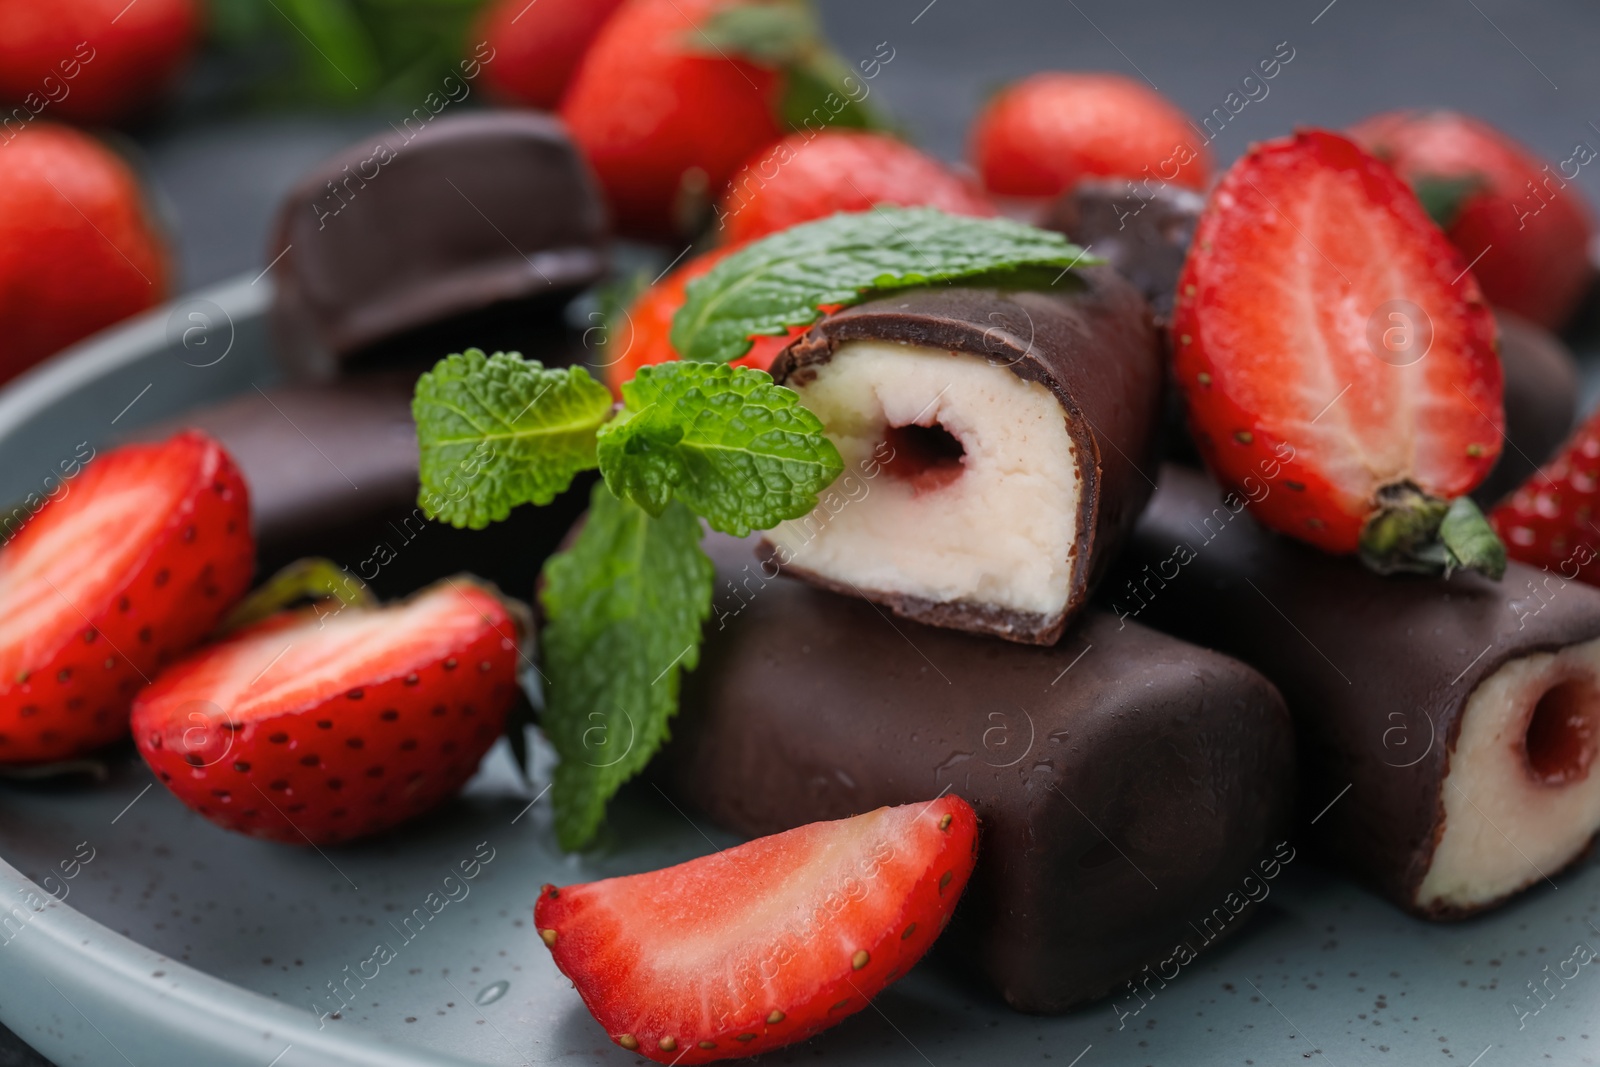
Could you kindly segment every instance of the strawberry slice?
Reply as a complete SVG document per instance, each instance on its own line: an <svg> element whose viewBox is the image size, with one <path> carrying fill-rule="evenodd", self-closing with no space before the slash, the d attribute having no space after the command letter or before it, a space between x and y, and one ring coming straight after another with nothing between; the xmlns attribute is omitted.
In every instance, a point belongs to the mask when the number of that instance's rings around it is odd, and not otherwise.
<svg viewBox="0 0 1600 1067"><path fill-rule="evenodd" d="M1553 460L1529 478L1511 497L1490 511L1489 520L1506 545L1511 558L1560 573L1562 578L1600 586L1600 410L1584 423Z"/></svg>
<svg viewBox="0 0 1600 1067"><path fill-rule="evenodd" d="M764 1052L799 1041L854 1014L922 957L945 926L974 866L977 846L977 817L965 800L946 795L930 803L881 808L852 818L808 825L658 871L561 888L544 886L535 909L535 924L560 970L572 980L589 1009L618 1045L661 1063L695 1064Z"/></svg>
<svg viewBox="0 0 1600 1067"><path fill-rule="evenodd" d="M351 605L280 612L176 663L137 696L132 713L134 741L153 772L189 807L226 829L277 841L322 844L339 842L392 827L433 807L464 785L501 732L516 695L517 626L499 597L468 579L447 579L398 604L367 610Z"/></svg>
<svg viewBox="0 0 1600 1067"><path fill-rule="evenodd" d="M247 588L255 561L246 487L234 462L215 441L197 432L183 432L160 444L126 446L88 460L0 551L0 763L38 763L68 759L124 736L133 693L163 664L209 634Z"/></svg>
<svg viewBox="0 0 1600 1067"><path fill-rule="evenodd" d="M1224 176L1201 219L1181 276L1172 328L1175 369L1200 451L1221 480L1249 500L1261 522L1333 553L1359 553L1374 570L1444 572L1466 565L1492 573L1504 564L1503 550L1465 494L1488 474L1500 452L1504 419L1494 320L1461 254L1447 241L1394 172L1342 136L1314 130L1255 146Z"/></svg>

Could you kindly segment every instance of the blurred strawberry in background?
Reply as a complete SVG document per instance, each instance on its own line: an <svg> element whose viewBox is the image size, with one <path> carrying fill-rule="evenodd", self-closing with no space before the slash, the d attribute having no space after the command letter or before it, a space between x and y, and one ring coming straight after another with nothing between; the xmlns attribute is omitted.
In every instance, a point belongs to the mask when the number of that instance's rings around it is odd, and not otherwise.
<svg viewBox="0 0 1600 1067"><path fill-rule="evenodd" d="M607 19L623 0L497 0L485 7L468 36L468 46L481 39L493 48L496 60L484 68L484 81L494 95L505 102L554 111L586 51Z"/></svg>
<svg viewBox="0 0 1600 1067"><path fill-rule="evenodd" d="M712 270L719 262L740 249L741 245L728 245L690 259L638 294L625 311L614 315L609 323L607 345L615 345L614 353L604 367L604 376L614 393L620 394L621 385L635 376L640 367L676 360L679 356L671 341L672 320L685 301L688 284ZM746 356L732 362L736 365L766 370L795 332L804 332L802 327L787 334L758 338Z"/></svg>
<svg viewBox="0 0 1600 1067"><path fill-rule="evenodd" d="M796 133L760 151L735 173L717 208L716 235L723 242L738 243L840 212L860 212L880 203L910 206L932 206L953 214L991 217L996 211L985 195L941 162L887 135L862 131L826 130L818 134Z"/></svg>
<svg viewBox="0 0 1600 1067"><path fill-rule="evenodd" d="M1522 145L1482 121L1450 111L1403 111L1379 114L1350 129L1350 136L1389 164L1411 185L1426 209L1472 265L1473 273L1490 302L1556 331L1564 325L1587 288L1592 270L1587 253L1594 226L1581 192L1572 181L1596 153L1585 145L1576 146L1568 158L1546 165Z"/></svg>
<svg viewBox="0 0 1600 1067"><path fill-rule="evenodd" d="M171 90L194 51L202 21L198 0L4 0L0 0L0 101L6 105L6 118L19 119L18 106L29 115L86 123L112 123L144 111Z"/></svg>
<svg viewBox="0 0 1600 1067"><path fill-rule="evenodd" d="M1177 107L1153 90L1132 79L1115 74L1046 72L1031 76L999 93L981 113L972 131L971 154L986 188L995 195L1022 197L1054 197L1087 177L1148 178L1202 191L1212 175L1212 162L1204 141Z"/></svg>
<svg viewBox="0 0 1600 1067"><path fill-rule="evenodd" d="M809 4L795 0L627 0L603 27L568 89L560 110L574 137L595 170L611 206L617 227L624 235L660 239L692 231L708 219L711 204L746 160L792 128L860 127L873 121L862 105L866 89L858 79L852 96L849 69L827 48Z"/></svg>
<svg viewBox="0 0 1600 1067"><path fill-rule="evenodd" d="M122 160L89 136L66 127L36 121L0 144L0 381L7 380L60 349L100 329L163 301L168 291L168 257L147 213L135 175Z"/></svg>

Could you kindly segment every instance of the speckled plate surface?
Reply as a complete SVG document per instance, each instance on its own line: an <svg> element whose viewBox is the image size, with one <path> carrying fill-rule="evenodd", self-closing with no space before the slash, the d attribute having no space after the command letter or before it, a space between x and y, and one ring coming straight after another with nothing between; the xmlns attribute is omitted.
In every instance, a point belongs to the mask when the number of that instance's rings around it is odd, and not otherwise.
<svg viewBox="0 0 1600 1067"><path fill-rule="evenodd" d="M536 887L659 867L730 843L643 783L623 792L602 846L578 859L555 850L543 794L550 756L540 752L530 790L498 748L463 797L418 823L371 843L319 852L230 836L181 807L130 752L103 783L0 784L0 1020L57 1063L266 1067L320 1064L616 1064L644 1062L612 1045L550 962L529 921ZM1251 925L1218 949L1132 995L1054 1019L1016 1015L935 957L842 1026L766 1062L933 1065L1054 1062L1060 1066L1354 1064L1568 1065L1600 1062L1600 963L1583 963L1600 944L1600 871L1585 863L1490 917L1445 927L1418 922L1298 857L1286 866ZM102 447L130 429L275 380L261 317L269 282L239 281L151 313L56 360L0 393L0 499L23 499L83 440ZM1222 902L1193 900L1197 917Z"/></svg>

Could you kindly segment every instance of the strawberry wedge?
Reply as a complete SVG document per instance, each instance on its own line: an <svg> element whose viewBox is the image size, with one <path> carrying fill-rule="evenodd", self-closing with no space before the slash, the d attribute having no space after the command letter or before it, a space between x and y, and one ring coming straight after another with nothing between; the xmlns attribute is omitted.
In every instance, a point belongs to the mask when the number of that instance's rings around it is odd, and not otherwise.
<svg viewBox="0 0 1600 1067"><path fill-rule="evenodd" d="M616 1045L662 1063L695 1064L762 1053L806 1038L864 1008L872 997L918 962L943 929L972 871L977 849L977 817L965 800L947 795L928 803L883 808L849 819L807 825L663 870L561 888L544 886L535 909L535 925L557 962Z"/></svg>
<svg viewBox="0 0 1600 1067"><path fill-rule="evenodd" d="M166 786L186 805L222 827L252 836L292 843L336 843L386 829L424 812L460 789L501 732L516 694L517 628L500 599L468 579L448 579L400 603L381 608L315 608L279 613L176 663L137 696L131 717L138 751Z"/></svg>
<svg viewBox="0 0 1600 1067"><path fill-rule="evenodd" d="M163 664L209 634L248 587L254 564L247 491L237 467L219 444L202 434L187 431L159 444L125 446L97 457L94 453L0 552L0 763L38 763L70 759L125 736L132 696Z"/></svg>
<svg viewBox="0 0 1600 1067"><path fill-rule="evenodd" d="M1358 553L1374 570L1444 573L1463 565L1493 573L1504 568L1504 550L1465 495L1488 474L1500 452L1504 419L1494 320L1465 259L1434 225L1410 190L1388 167L1343 137L1314 130L1256 146L1223 177L1200 221L1179 285L1172 330L1174 365L1199 449L1221 481L1251 501L1255 514L1267 525L1333 553Z"/></svg>

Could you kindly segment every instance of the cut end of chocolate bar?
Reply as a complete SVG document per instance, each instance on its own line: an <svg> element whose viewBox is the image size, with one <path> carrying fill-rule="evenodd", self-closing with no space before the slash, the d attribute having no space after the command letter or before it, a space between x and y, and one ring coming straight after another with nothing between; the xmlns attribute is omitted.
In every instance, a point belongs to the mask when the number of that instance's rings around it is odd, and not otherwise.
<svg viewBox="0 0 1600 1067"><path fill-rule="evenodd" d="M1417 890L1417 908L1442 917L1471 913L1546 879L1547 873L1562 869L1586 849L1600 827L1600 771L1593 767L1600 741L1600 639L1511 659L1477 685L1466 703L1440 798L1444 821L1430 864Z"/></svg>
<svg viewBox="0 0 1600 1067"><path fill-rule="evenodd" d="M763 550L782 569L824 588L874 601L919 622L1032 644L1054 644L1084 606L1149 498L1161 377L1160 344L1145 301L1126 280L1104 266L1075 271L1048 289L936 286L893 293L826 317L774 359L771 373L817 415L844 458L845 470L811 513L770 531Z"/></svg>
<svg viewBox="0 0 1600 1067"><path fill-rule="evenodd" d="M823 585L890 604L909 617L1029 642L1049 642L1059 635L1068 607L1084 477L1062 405L1051 390L981 356L889 341L857 340L840 343L830 359L790 377L789 383L824 424L844 460L846 472L814 513L782 524L768 534L768 552L780 565Z"/></svg>

